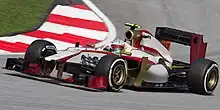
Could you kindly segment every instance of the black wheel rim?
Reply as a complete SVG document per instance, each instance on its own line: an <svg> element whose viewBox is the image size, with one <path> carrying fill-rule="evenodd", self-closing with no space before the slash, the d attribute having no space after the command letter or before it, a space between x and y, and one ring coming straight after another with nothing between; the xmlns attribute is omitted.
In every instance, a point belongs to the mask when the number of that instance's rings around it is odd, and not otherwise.
<svg viewBox="0 0 220 110"><path fill-rule="evenodd" d="M45 57L52 55L56 53L54 50L46 50L42 52L42 56Z"/></svg>
<svg viewBox="0 0 220 110"><path fill-rule="evenodd" d="M124 82L125 74L125 69L123 65L119 65L115 66L115 68L113 70L112 75L112 79L115 85L120 85Z"/></svg>

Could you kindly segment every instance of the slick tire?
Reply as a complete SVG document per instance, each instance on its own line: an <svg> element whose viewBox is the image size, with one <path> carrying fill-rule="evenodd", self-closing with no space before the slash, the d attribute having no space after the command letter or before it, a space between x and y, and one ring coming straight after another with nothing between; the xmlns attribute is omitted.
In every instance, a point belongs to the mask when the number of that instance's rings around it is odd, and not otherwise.
<svg viewBox="0 0 220 110"><path fill-rule="evenodd" d="M27 49L24 57L25 61L31 62L33 63L37 63L37 59L40 57L46 57L57 53L56 48L54 44L48 41L44 40L36 40L32 42Z"/></svg>
<svg viewBox="0 0 220 110"><path fill-rule="evenodd" d="M106 76L107 78L107 91L112 92L116 92L120 91L120 90L124 85L126 81L127 77L127 66L124 60L117 56L108 54L102 57L99 61L95 69L95 76Z"/></svg>
<svg viewBox="0 0 220 110"><path fill-rule="evenodd" d="M187 84L189 88L189 90L193 93L204 95L209 95L213 94L214 91L218 83L219 77L219 71L217 63L211 60L207 59L199 59L191 64L191 68L189 70L187 74Z"/></svg>
<svg viewBox="0 0 220 110"><path fill-rule="evenodd" d="M48 56L56 54L57 52L56 46L52 43L48 41L44 40L36 40L32 42L27 49L24 57L24 61L29 63L33 63L38 64L39 62L38 63L38 58L43 57L43 58ZM54 67L55 65L54 63L50 62L48 63L47 63L43 66L41 65L42 72L46 72L44 74L50 73Z"/></svg>

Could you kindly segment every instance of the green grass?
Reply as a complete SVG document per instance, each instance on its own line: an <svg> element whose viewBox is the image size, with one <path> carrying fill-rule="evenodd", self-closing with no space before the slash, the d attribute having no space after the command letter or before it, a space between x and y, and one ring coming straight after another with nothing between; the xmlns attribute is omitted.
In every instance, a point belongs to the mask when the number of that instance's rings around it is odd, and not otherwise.
<svg viewBox="0 0 220 110"><path fill-rule="evenodd" d="M46 14L48 7L49 9L50 4L52 4L53 0L0 0L0 35L7 34L7 33L23 31L31 29L39 23L40 23L40 18L45 14Z"/></svg>

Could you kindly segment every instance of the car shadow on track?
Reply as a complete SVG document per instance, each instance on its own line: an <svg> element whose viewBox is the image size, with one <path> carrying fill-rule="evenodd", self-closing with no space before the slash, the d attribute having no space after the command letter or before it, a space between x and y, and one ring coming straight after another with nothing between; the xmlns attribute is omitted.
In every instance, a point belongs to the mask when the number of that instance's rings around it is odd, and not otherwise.
<svg viewBox="0 0 220 110"><path fill-rule="evenodd" d="M62 81L57 80L49 78L42 78L37 76L31 75L20 74L14 73L3 73L4 75L8 75L17 77L22 78L29 79L33 80L47 83L52 84L58 85L60 86L72 88L80 90L88 91L93 92L106 92L105 90L99 89L94 89L86 87L85 87L82 85L76 84L66 83ZM126 86L124 86L123 89L128 90L139 92L148 92L165 93L182 93L187 94L187 93L191 94L190 93L188 90L184 89L167 88L138 88ZM123 93L123 90L122 90L118 92L114 92L117 93Z"/></svg>
<svg viewBox="0 0 220 110"><path fill-rule="evenodd" d="M66 87L77 89L86 91L97 92L105 92L102 90L89 88L79 85L68 83L66 83L62 81L52 79L46 78L44 78L40 79L40 77L36 77L27 75L19 74L7 73L3 73L3 74L17 77L22 78L29 79L33 80L47 83L52 84L53 84Z"/></svg>
<svg viewBox="0 0 220 110"><path fill-rule="evenodd" d="M139 88L126 86L122 89L133 90L131 91L142 92L150 92L165 93L178 93L191 94L188 90L188 89L181 88L183 89L177 88Z"/></svg>

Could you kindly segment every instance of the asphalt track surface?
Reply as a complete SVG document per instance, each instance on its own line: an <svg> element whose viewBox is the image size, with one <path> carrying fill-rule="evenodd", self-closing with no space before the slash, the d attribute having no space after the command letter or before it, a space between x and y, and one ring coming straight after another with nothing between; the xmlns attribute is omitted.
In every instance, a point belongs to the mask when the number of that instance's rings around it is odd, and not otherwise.
<svg viewBox="0 0 220 110"><path fill-rule="evenodd" d="M10 75L7 73L16 73L6 70L1 70L0 79L0 109L3 110L204 110L211 109L215 110L219 109L220 95L220 87L217 88L214 96L203 96L182 91L158 91L154 92L145 90L140 92L125 89L120 93L98 92L89 91L75 88L65 87L25 78ZM156 25L165 25L199 32L203 33L209 42L209 57L215 59L216 59L219 64L219 48L213 48L219 45L218 41L220 40L218 33L218 28L219 10L217 10L219 5L218 1L208 2L201 0L194 0L193 2L189 0L180 1L172 0L166 0L166 3L162 0L110 0L93 0L108 16L113 22L118 30L117 34L122 36L124 31L123 23L126 21L142 24L151 31L154 31ZM187 59L184 54L188 54L183 48L176 56L180 58ZM6 58L12 56L0 56L0 62L1 66L4 66Z"/></svg>

